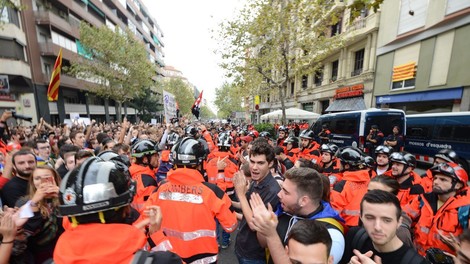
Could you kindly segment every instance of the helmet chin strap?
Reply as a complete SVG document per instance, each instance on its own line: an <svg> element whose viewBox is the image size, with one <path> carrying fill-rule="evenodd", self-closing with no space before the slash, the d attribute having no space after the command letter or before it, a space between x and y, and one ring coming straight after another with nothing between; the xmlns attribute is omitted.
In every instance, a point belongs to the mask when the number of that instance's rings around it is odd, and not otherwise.
<svg viewBox="0 0 470 264"><path fill-rule="evenodd" d="M404 173L408 168L410 166L406 165L405 165L402 170L400 174L397 176L394 177L397 179L397 180L402 177L407 175L404 174Z"/></svg>

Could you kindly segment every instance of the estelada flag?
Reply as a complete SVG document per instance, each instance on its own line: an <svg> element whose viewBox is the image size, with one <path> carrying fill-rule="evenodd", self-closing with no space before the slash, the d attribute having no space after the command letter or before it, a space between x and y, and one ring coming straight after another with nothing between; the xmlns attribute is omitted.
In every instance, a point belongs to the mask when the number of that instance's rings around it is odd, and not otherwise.
<svg viewBox="0 0 470 264"><path fill-rule="evenodd" d="M58 97L58 93L60 84L60 78L62 62L62 48L60 48L59 53L55 62L47 92L48 101L57 101Z"/></svg>
<svg viewBox="0 0 470 264"><path fill-rule="evenodd" d="M201 91L201 92L196 100L193 105L191 109L192 114L198 119L199 119L200 111L200 106L202 99L203 91Z"/></svg>

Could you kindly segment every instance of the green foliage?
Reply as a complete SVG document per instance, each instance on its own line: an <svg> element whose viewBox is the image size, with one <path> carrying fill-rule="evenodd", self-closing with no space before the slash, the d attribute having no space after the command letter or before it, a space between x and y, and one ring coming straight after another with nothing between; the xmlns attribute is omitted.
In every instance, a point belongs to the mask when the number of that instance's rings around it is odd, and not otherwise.
<svg viewBox="0 0 470 264"><path fill-rule="evenodd" d="M201 111L200 115L201 119L205 119L206 120L210 119L214 119L216 116L214 112L208 107L204 105L203 105L200 110Z"/></svg>
<svg viewBox="0 0 470 264"><path fill-rule="evenodd" d="M255 129L259 132L266 131L270 133L273 138L276 134L276 132L273 124L269 123L259 123L254 125Z"/></svg>
<svg viewBox="0 0 470 264"><path fill-rule="evenodd" d="M4 12L5 7L6 8L11 8L20 11L21 11L27 8L26 7L25 5L21 5L19 0L0 0L0 13ZM0 30L2 30L4 25L6 24L6 22L2 20L0 20Z"/></svg>
<svg viewBox="0 0 470 264"><path fill-rule="evenodd" d="M77 61L73 61L72 65L68 71L80 78L92 81L89 89L100 96L112 99L120 103L125 102L138 97L144 93L146 88L154 86L152 78L155 74L155 65L151 64L147 57L147 53L143 44L133 33L128 30L122 33L115 32L105 26L98 28L92 26L84 22L80 23L80 41L84 49L82 54L86 54L86 57L79 57Z"/></svg>
<svg viewBox="0 0 470 264"><path fill-rule="evenodd" d="M224 61L221 66L227 71L227 75L235 80L236 85L243 88L244 95L249 96L268 94L277 94L281 102L281 108L285 111L285 91L290 83L295 77L315 72L320 66L320 62L344 44L340 36L332 37L326 37L329 27L337 22L341 10L332 9L334 1L300 0L287 1L283 0L247 0L246 6L240 12L233 21L228 21L221 24L218 37L220 45L219 53ZM285 113L283 113L283 119L285 124Z"/></svg>
<svg viewBox="0 0 470 264"><path fill-rule="evenodd" d="M224 83L221 87L216 90L216 97L214 102L218 109L218 116L223 117L221 118L226 118L231 115L235 111L243 111L241 104L242 100L242 94L241 87L237 86L233 84Z"/></svg>
<svg viewBox="0 0 470 264"><path fill-rule="evenodd" d="M180 79L176 78L171 78L170 80L166 80L161 83L162 89L174 95L175 99L179 106L180 114L188 117L191 116L191 108L195 100L193 90L189 86L189 85L184 82Z"/></svg>
<svg viewBox="0 0 470 264"><path fill-rule="evenodd" d="M163 107L161 101L161 95L150 88L145 88L142 94L132 100L130 104L133 107L137 110L141 120L145 122L150 122L152 118L155 118L157 112L163 110Z"/></svg>
<svg viewBox="0 0 470 264"><path fill-rule="evenodd" d="M351 14L350 18L350 22L352 22L358 17L361 15L361 11L365 9L370 10L368 9L373 9L374 12L377 12L384 0L354 0L354 2L347 7L350 9Z"/></svg>

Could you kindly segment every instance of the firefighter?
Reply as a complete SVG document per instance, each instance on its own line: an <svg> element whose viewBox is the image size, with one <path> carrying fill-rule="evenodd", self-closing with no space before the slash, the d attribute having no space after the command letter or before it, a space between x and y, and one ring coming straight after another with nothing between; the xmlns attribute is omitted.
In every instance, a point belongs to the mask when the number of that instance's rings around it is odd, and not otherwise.
<svg viewBox="0 0 470 264"><path fill-rule="evenodd" d="M129 205L133 199L136 187L124 165L117 161L105 161L97 157L90 157L81 166L76 168L65 176L60 186L59 195L60 202L59 211L62 216L66 216L70 219L71 225L58 239L54 253L54 263L109 263L112 259L112 263L129 263L141 253L140 249L149 248L153 251L171 249L171 245L159 228L162 217L160 209L155 206L147 208L144 213L148 219L134 226L130 224L134 220L129 218L131 209ZM170 255L172 259L162 263L182 263L180 257L167 252L162 254L166 256ZM149 231L146 235L138 226L144 227L147 223ZM154 258L161 259L158 254ZM137 261L131 263L142 263Z"/></svg>
<svg viewBox="0 0 470 264"><path fill-rule="evenodd" d="M184 138L175 145L172 150L172 157L175 169L150 197L145 205L158 205L161 209L163 215L172 217L164 217L161 226L177 254L187 263L216 263L218 254L218 248L216 236L216 219L228 234L236 229L237 221L235 213L230 210L231 201L225 192L215 185L204 181L203 176L200 172L205 156L204 148L200 142L192 138Z"/></svg>
<svg viewBox="0 0 470 264"><path fill-rule="evenodd" d="M342 180L342 174L340 171L341 163L340 165L340 160L336 158L336 154L339 149L337 145L330 143L326 144L322 144L320 149L321 155L321 159L319 165L322 169L322 174L328 177L330 182L330 188L333 188L334 184Z"/></svg>
<svg viewBox="0 0 470 264"><path fill-rule="evenodd" d="M132 203L133 207L140 212L141 212L144 203L157 186L155 171L158 167L159 163L159 152L158 145L154 142L150 140L140 140L132 147L131 156L136 160L129 168L132 179L136 181L137 184L136 189L136 194Z"/></svg>
<svg viewBox="0 0 470 264"><path fill-rule="evenodd" d="M423 193L424 193L424 189L421 185L421 176L413 171L416 166L416 158L411 154L407 152L395 152L390 156L390 160L392 165L392 176L397 179L400 185L400 189L397 196L399 199L402 206L406 205L415 197Z"/></svg>
<svg viewBox="0 0 470 264"><path fill-rule="evenodd" d="M414 231L415 237L414 241L418 252L424 257L427 251L433 248L437 248L455 255L455 249L449 246L450 237L460 235L464 229L468 229L470 201L467 184L468 180L468 174L460 165L450 162L440 163L430 169L433 176L433 181L432 192L419 195L412 200L404 209L407 214L411 217L416 225Z"/></svg>
<svg viewBox="0 0 470 264"><path fill-rule="evenodd" d="M305 130L301 132L300 137L301 144L300 149L301 149L301 153L299 153L299 157L305 158L309 160L314 160L318 162L321 155L319 149L320 149L320 145L315 141L315 134L313 131L309 130Z"/></svg>

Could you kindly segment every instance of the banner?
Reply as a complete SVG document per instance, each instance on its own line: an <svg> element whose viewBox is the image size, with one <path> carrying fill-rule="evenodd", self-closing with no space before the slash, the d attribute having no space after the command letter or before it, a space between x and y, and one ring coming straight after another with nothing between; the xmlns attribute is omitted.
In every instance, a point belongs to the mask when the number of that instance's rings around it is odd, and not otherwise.
<svg viewBox="0 0 470 264"><path fill-rule="evenodd" d="M0 75L0 92L4 93L8 93L10 92L9 81L8 75Z"/></svg>
<svg viewBox="0 0 470 264"><path fill-rule="evenodd" d="M198 119L199 119L200 111L201 104L202 100L203 91L201 91L201 92L191 108L191 111L194 116Z"/></svg>
<svg viewBox="0 0 470 264"><path fill-rule="evenodd" d="M168 92L164 91L163 92L163 100L164 108L165 122L170 122L171 119L176 117L177 113L176 102L174 95Z"/></svg>

